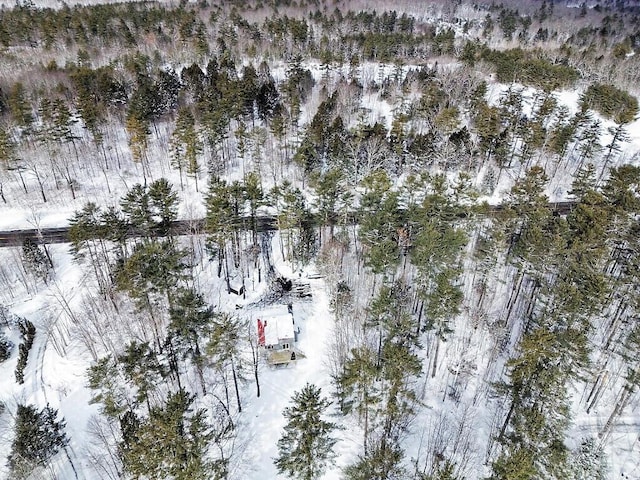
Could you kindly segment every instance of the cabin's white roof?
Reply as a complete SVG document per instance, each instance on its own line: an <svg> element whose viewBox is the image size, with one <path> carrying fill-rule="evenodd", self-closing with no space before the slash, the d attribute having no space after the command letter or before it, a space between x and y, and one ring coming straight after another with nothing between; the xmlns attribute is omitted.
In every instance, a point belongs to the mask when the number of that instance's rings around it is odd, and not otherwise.
<svg viewBox="0 0 640 480"><path fill-rule="evenodd" d="M265 335L265 346L280 344L282 340L290 340L294 339L294 332L293 315L287 313L283 315L265 317L262 320L265 325L264 329Z"/></svg>

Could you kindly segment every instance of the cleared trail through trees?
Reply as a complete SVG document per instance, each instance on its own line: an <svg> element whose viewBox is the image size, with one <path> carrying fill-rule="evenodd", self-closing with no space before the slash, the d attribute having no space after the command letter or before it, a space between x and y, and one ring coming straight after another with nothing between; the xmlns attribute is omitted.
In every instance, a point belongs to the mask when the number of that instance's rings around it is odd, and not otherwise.
<svg viewBox="0 0 640 480"><path fill-rule="evenodd" d="M4 231L0 231L0 247L21 246L26 240L30 240L37 244L69 243L69 227L50 227L37 229L24 229ZM192 233L204 231L205 219L196 220L178 220L171 222L169 233L175 235L186 235ZM277 216L255 216L256 228L257 232L265 232L278 230ZM549 203L549 208L559 215L567 215L577 203L573 201ZM247 229L250 224L251 217L243 217L238 220L237 225L240 229ZM126 237L133 238L145 235L136 228L131 227L127 232ZM502 211L505 207L504 205L489 205L487 209L488 215ZM311 217L310 224L319 226L321 222L319 216ZM358 213L354 212L349 216L352 223L358 223ZM157 236L163 236L159 232Z"/></svg>
<svg viewBox="0 0 640 480"><path fill-rule="evenodd" d="M21 246L26 240L30 240L37 244L70 243L69 234L70 227L50 227L52 228L30 229L4 231L0 231L0 247ZM173 235L184 235L200 231L204 228L205 222L204 218L197 220L182 220L172 221L169 233ZM256 217L257 230L260 232L278 230L276 218L271 216ZM129 238L133 238L146 235L146 234L131 226L125 235ZM243 229L247 228L249 217L238 220L238 226ZM157 235L162 236L159 232Z"/></svg>

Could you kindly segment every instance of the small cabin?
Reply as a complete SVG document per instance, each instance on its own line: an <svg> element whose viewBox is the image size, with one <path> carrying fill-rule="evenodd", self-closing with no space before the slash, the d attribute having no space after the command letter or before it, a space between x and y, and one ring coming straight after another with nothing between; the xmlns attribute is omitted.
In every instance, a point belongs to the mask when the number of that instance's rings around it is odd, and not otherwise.
<svg viewBox="0 0 640 480"><path fill-rule="evenodd" d="M295 347L299 330L295 323L291 308L285 305L270 308L262 312L261 318L257 319L258 344L262 349L267 360L271 365L285 364L298 359L301 354Z"/></svg>
<svg viewBox="0 0 640 480"><path fill-rule="evenodd" d="M259 345L266 350L286 350L292 348L296 338L295 329L292 315L280 317L271 317L257 320L258 324L258 329Z"/></svg>

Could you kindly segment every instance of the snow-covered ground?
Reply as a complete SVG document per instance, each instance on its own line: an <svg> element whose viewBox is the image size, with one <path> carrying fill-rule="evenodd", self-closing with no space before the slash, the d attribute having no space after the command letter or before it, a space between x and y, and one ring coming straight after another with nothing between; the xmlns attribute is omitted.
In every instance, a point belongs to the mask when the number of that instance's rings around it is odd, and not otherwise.
<svg viewBox="0 0 640 480"><path fill-rule="evenodd" d="M93 360L74 322L86 313L86 297L96 289L87 268L73 261L68 245L51 245L50 250L55 266L55 279L46 286L22 272L19 248L0 249L0 301L15 314L34 322L38 332L30 353L23 386L13 381L18 352L0 366L0 398L13 412L16 403L33 403L42 408L48 403L64 416L71 441L69 452L79 478L95 478L87 457L87 427L99 407L89 404L91 394L86 385L86 370ZM482 478L487 471L486 462L491 431L503 418L498 399L489 399L490 382L501 378L503 362L497 362L493 326L503 315L509 295L506 279L514 272L488 279L489 290L480 301L476 289L476 272L467 271L464 278L465 298L464 312L456 319L455 332L442 347L442 361L436 377L423 376L424 406L413 421L406 445L407 463L433 449L467 448L465 471L468 479ZM285 368L260 367L261 396L257 399L251 374L242 385L243 412L239 419L237 451L242 452L232 463L232 478L253 480L278 478L273 464L277 440L284 423L282 413L293 393L309 381L320 387L328 398L332 392L328 356L334 323L328 296L329 280L325 278L308 279L313 298L294 301L294 316L301 329L299 347L307 357ZM0 230L64 225L88 199L104 206L116 205L119 198L135 183L142 181L140 167L129 159L124 131L110 132L108 158L112 168L99 171L93 163L82 161L82 156L94 154L89 145L81 146L77 176L81 181L78 198L73 200L68 190L49 188L47 203L40 199L34 175L25 174L29 195L25 195L17 179L5 192L12 202L0 206ZM610 458L610 478L640 479L638 418L628 414L621 417L604 444ZM223 310L233 311L253 322L259 316L266 285L258 283L253 273L244 301L226 294L211 265L199 265L198 281L207 301ZM570 439L576 446L583 438L596 437L610 414L616 392L612 386L603 395L598 407L588 414L580 400L584 393L575 391L574 422ZM346 429L337 432L337 464L326 473L324 480L340 478L340 468L352 462L362 450L362 430L351 417L331 416ZM158 140L150 148L152 178L167 177L176 187L180 182L178 172L169 166L166 142L169 127L159 124ZM205 174L201 176L199 193L192 178L185 179L185 188L180 193L180 218L201 218L204 214L203 195ZM387 101L369 93L362 98L362 106L370 112L369 121L381 120L390 127L394 111ZM298 272L280 256L277 236L273 237L271 255L278 273L290 278L304 277L318 268L314 264ZM640 148L640 120L628 125L631 139L615 162L636 161ZM0 418L0 458L6 458L10 448L12 423L7 413ZM552 200L564 200L572 172L566 171L549 186L548 193ZM515 175L503 175L490 201L498 204L515 180ZM369 64L361 66L362 78L390 74L394 66ZM577 108L579 91L555 92L559 101L573 113ZM57 456L54 468L58 478L75 478L66 456ZM495 103L507 85L491 84L488 98ZM249 162L234 166L228 178L242 178L242 169L253 165ZM315 78L320 81L323 73L319 63L309 66ZM298 178L294 168L281 172L279 179ZM634 399L627 412L637 412L640 400ZM283 75L284 66L272 69L276 79ZM264 175L266 190L274 183L270 175ZM535 92L524 88L525 97L530 101ZM12 328L11 339L17 345L20 339ZM614 124L602 118L603 130ZM312 115L310 110L302 114L307 122ZM351 284L360 281L352 273ZM124 167L114 168L117 160ZM2 462L0 476L6 467Z"/></svg>
<svg viewBox="0 0 640 480"><path fill-rule="evenodd" d="M68 452L80 479L95 479L95 473L87 458L88 427L91 419L99 413L98 405L90 405L91 393L87 386L86 372L93 359L74 322L82 319L85 299L93 293L96 286L83 266L74 261L67 244L49 246L55 269L55 279L46 285L19 271L19 249L5 248L0 251L6 289L0 292L0 302L8 307L13 314L29 320L35 325L37 333L26 364L24 385L17 385L13 374L17 361L17 347L10 359L0 365L0 401L5 403L9 411L15 411L16 403L33 404L41 408L47 404L56 409L65 420L70 441ZM285 367L271 367L261 362L259 375L261 394L258 399L252 376L247 374L241 392L243 411L238 420L237 450L242 451L231 465L233 479L278 478L273 462L277 452L276 441L284 424L283 409L289 405L292 395L308 382L321 387L326 398L332 396L326 358L333 322L324 280L313 274L310 280L306 275L317 272L314 265L296 271L280 257L277 234L272 240L274 247L271 253L278 274L291 278L299 277L310 284L312 298L293 301L294 318L300 331L297 347L307 357ZM225 293L223 282L215 277L212 266L205 263L202 267L200 282L207 300L223 311L236 311L238 315L254 323L265 307L263 297L267 282L257 283L255 273L247 284L246 299ZM360 444L357 426L351 425L349 429L337 435L342 439L335 447L339 455L338 465L327 473L326 479L339 479L340 467L354 459ZM5 414L0 425L0 458L7 458L12 436L10 418ZM71 463L61 454L56 457L53 468L56 478L74 478ZM9 338L17 345L21 342L16 328L11 328ZM7 474L5 462L0 465L0 478Z"/></svg>
<svg viewBox="0 0 640 480"><path fill-rule="evenodd" d="M91 394L86 385L86 370L92 359L80 337L69 312L82 316L82 298L94 288L81 267L72 260L68 245L54 245L49 247L56 268L55 281L46 286L27 279L28 289L20 284L20 274L8 266L16 264L18 253L10 247L0 251L5 277L15 278L11 288L0 291L0 299L13 313L33 321L38 331L30 353L23 385L16 385L13 376L18 353L0 366L0 399L12 411L16 403L32 403L41 408L49 404L65 418L70 439L69 454L80 479L92 479L96 475L87 458L87 431L91 418L98 413L98 406L89 404ZM435 379L425 374L422 387L424 407L418 411L405 444L408 460L433 449L449 454L464 449L466 464L461 466L469 479L480 479L486 472L485 463L490 432L501 419L499 405L489 399L490 382L501 376L501 364L495 364L491 325L504 316L505 303L509 296L506 282L493 282L479 306L474 291L474 273L467 272L464 279L467 299L464 312L456 321L454 333L442 347L441 364ZM297 346L307 357L287 367L260 366L261 397L257 398L252 376L247 374L241 392L243 411L238 420L238 436L231 471L233 479L259 480L279 477L273 464L277 451L276 442L284 425L283 410L289 403L293 393L309 382L321 387L325 396L330 397L332 389L329 373L328 356L334 321L329 304L326 278L316 278L315 264L296 271L280 257L277 236L272 239L271 257L278 272L289 278L300 277L311 285L312 298L295 300L293 304L294 317L301 331ZM611 460L611 478L638 478L638 418L627 415L619 419L605 443ZM208 301L234 311L234 305L244 306L238 313L253 322L265 307L260 301L267 285L248 282L247 299L228 296L209 265L201 266L201 281ZM322 478L328 480L340 479L340 468L354 461L362 447L362 432L352 417L340 417L333 405L329 411L332 420L345 428L335 434L341 440L336 444L337 462ZM596 410L587 415L578 401L570 440L578 444L583 438L596 437L610 413L613 391L605 394ZM5 414L0 425L0 457L7 457L11 440L11 423ZM64 455L57 455L54 465L57 478L74 478L71 466ZM637 411L638 403L635 399L628 412ZM430 366L425 358L425 371ZM482 311L485 318L476 317Z"/></svg>
<svg viewBox="0 0 640 480"><path fill-rule="evenodd" d="M534 88L515 83L510 85L496 82L489 83L486 97L489 104L495 106L499 105L504 94L509 90L520 93L523 100L523 106L522 113L531 117L535 99L542 95L541 91ZM573 177L576 172L576 167L567 165L551 168L544 161L542 165L551 179L546 188L546 193L552 203L567 200ZM622 144L620 154L612 157L609 167L614 167L624 164L640 165L640 116L625 126L630 140ZM492 195L480 198L491 204L499 204L516 181L524 172L522 165L514 168L507 170L504 175L501 175ZM575 89L551 92L558 102L558 107L565 107L569 115L575 115L578 111L582 90ZM595 111L591 111L594 118L600 122L601 132L599 143L604 147L611 141L612 135L608 132L608 128L614 128L618 126L614 121L603 117ZM481 172L477 177L482 178L485 172Z"/></svg>
<svg viewBox="0 0 640 480"><path fill-rule="evenodd" d="M261 365L260 376L261 395L258 399L255 395L255 385L249 384L249 397L246 403L246 414L243 414L238 442L247 445L241 464L234 473L238 479L261 480L268 478L279 478L273 462L277 455L277 439L285 424L282 412L285 407L291 405L291 398L294 392L301 390L306 383L314 384L322 389L323 396L329 398L333 390L330 380L326 356L329 349L329 342L333 328L333 320L324 280L320 279L307 279L311 286L312 298L293 303L293 311L296 324L301 330L297 346L304 354L305 358L287 366L273 367L266 365ZM340 478L340 465L345 465L355 457L361 444L356 428L351 425L348 430L337 432L335 436L341 440L336 446L340 463L321 477L327 480ZM293 272L281 259L275 263L277 270L287 278L294 278L300 274L305 278L307 273L316 271L313 265L301 272ZM246 313L254 320L260 316L260 307ZM328 411L329 415L335 414L335 408L331 407ZM340 421L339 417L331 420Z"/></svg>

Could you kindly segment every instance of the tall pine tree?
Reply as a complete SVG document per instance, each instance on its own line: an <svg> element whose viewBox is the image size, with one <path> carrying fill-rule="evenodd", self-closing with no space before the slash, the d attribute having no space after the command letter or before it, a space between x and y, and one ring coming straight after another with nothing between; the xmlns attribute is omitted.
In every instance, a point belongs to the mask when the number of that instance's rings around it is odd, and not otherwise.
<svg viewBox="0 0 640 480"><path fill-rule="evenodd" d="M322 415L330 403L327 399L321 397L321 389L311 384L306 384L301 391L295 392L292 399L293 405L285 408L283 414L288 421L283 434L278 443L278 456L274 462L279 473L284 473L290 478L302 480L311 480L321 477L328 464L332 463L335 455L333 449L337 439L331 438L331 432L335 429L335 425L322 419Z"/></svg>

